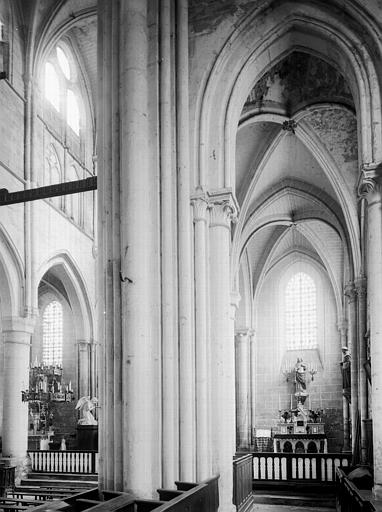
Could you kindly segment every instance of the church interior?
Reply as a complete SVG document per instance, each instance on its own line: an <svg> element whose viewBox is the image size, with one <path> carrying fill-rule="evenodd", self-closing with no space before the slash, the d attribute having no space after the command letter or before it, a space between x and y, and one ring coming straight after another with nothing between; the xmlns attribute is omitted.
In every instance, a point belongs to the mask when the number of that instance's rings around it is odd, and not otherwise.
<svg viewBox="0 0 382 512"><path fill-rule="evenodd" d="M257 490L289 484L319 485L340 491L341 511L352 510L349 499L358 499L351 472L360 471L368 484L359 491L372 507L358 510L382 510L382 5L380 0L77 0L0 0L0 485L0 510L48 507L27 502L34 492L29 483L37 477L92 479L92 490L75 505L69 499L56 510L164 510L254 511ZM125 508L99 508L108 499L120 500ZM182 500L194 500L193 508L176 508Z"/></svg>

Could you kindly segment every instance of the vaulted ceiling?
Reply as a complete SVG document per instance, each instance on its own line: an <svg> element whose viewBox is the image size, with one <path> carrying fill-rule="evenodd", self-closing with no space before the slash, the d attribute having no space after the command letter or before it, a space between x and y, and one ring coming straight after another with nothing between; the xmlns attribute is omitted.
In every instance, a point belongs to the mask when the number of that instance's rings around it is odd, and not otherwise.
<svg viewBox="0 0 382 512"><path fill-rule="evenodd" d="M302 253L321 266L330 278L335 295L339 296L343 285L345 267L349 273L349 244L346 220L342 205L345 197L350 212L357 212L357 196L356 191L358 171L357 124L354 104L351 92L343 76L325 61L313 55L294 51L269 70L255 83L243 107L236 142L236 194L241 210L239 223L236 229L240 232L240 252L243 262L249 262L253 297L264 276L282 259L293 253Z"/></svg>

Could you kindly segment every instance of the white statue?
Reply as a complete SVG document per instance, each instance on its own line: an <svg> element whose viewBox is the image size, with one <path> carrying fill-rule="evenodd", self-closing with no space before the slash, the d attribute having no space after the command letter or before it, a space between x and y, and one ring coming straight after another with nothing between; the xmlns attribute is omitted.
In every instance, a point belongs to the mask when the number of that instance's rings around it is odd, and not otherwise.
<svg viewBox="0 0 382 512"><path fill-rule="evenodd" d="M84 396L79 399L75 409L79 409L81 414L81 418L77 421L79 425L97 425L98 423L91 411L95 408L98 401L94 396L91 400L89 396Z"/></svg>

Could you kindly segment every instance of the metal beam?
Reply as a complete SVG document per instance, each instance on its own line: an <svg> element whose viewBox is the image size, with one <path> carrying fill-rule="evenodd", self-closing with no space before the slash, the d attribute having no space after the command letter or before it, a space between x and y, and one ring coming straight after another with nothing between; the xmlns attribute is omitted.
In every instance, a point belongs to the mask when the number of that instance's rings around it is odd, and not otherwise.
<svg viewBox="0 0 382 512"><path fill-rule="evenodd" d="M97 176L93 176L88 178L76 181L67 182L48 186L22 190L23 191L10 192L6 189L0 189L0 206L11 204L22 203L35 200L71 194L84 192L97 189Z"/></svg>

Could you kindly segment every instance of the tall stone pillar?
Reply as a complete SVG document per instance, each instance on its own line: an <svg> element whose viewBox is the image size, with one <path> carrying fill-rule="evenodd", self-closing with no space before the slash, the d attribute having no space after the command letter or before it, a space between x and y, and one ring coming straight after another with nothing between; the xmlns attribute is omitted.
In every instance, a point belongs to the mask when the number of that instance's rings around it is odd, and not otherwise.
<svg viewBox="0 0 382 512"><path fill-rule="evenodd" d="M366 341L365 337L366 333L366 280L363 276L355 280L355 283L358 300L358 329L359 351L359 365L358 369L359 385L359 404L361 428L361 464L367 464L367 446L368 442L367 438L366 421L368 416L367 389L367 377L365 367L364 365L366 361Z"/></svg>
<svg viewBox="0 0 382 512"><path fill-rule="evenodd" d="M368 248L367 275L367 285L368 299L370 306L370 341L371 363L372 401L373 437L374 487L374 494L378 499L382 499L382 374L381 370L382 366L382 266L381 258L382 252L382 208L381 179L382 173L381 164L371 164L363 167L359 190L360 194L366 197L368 205L367 210L367 244Z"/></svg>
<svg viewBox="0 0 382 512"><path fill-rule="evenodd" d="M231 194L226 193L215 195L210 200L209 254L210 290L210 326L211 348L211 404L213 437L212 442L212 464L213 474L220 474L219 488L220 502L220 510L226 512L235 510L232 501L232 486L233 478L232 463L235 450L235 369L234 338L230 299L230 237L231 219L236 210Z"/></svg>
<svg viewBox="0 0 382 512"><path fill-rule="evenodd" d="M196 450L195 441L195 363L194 358L195 350L192 326L193 322L192 283L192 231L190 200L190 164L189 153L190 149L189 136L189 62L188 33L188 0L176 0L176 57L177 61L176 72L176 95L177 159L178 181L177 185L178 207L177 213L178 221L178 295L179 329L179 421L180 451L179 455L180 469L180 476L182 480L192 481L196 478L195 455Z"/></svg>
<svg viewBox="0 0 382 512"><path fill-rule="evenodd" d="M209 378L210 350L207 332L207 292L208 288L207 279L207 200L203 197L195 197L193 201L194 219L194 229L195 303L195 345L196 391L196 475L197 481L202 481L211 475L211 464L209 426L209 390L208 386Z"/></svg>
<svg viewBox="0 0 382 512"><path fill-rule="evenodd" d="M89 396L91 392L90 385L90 344L85 340L77 340L78 354L78 392L77 390L78 397Z"/></svg>
<svg viewBox="0 0 382 512"><path fill-rule="evenodd" d="M177 245L176 162L174 151L174 135L173 80L174 70L173 47L174 20L173 11L175 7L173 0L159 0L160 10L159 16L160 26L159 38L160 42L160 53L159 57L160 103L159 111L160 121L160 189L161 201L160 205L161 225L161 317L162 339L162 487L171 488L175 486L175 481L179 479L179 384L178 361L179 351L177 308L177 266L176 249ZM188 199L185 206L189 209Z"/></svg>
<svg viewBox="0 0 382 512"><path fill-rule="evenodd" d="M254 446L254 433L256 426L256 340L255 331L251 329L250 334L250 407L251 413L250 436L250 444Z"/></svg>
<svg viewBox="0 0 382 512"><path fill-rule="evenodd" d="M22 402L22 390L28 389L29 385L29 367L30 359L31 337L34 327L34 321L26 318L16 317L3 318L2 325L2 331L4 342L4 386L7 390L4 394L3 411L3 419L2 452L3 458L9 458L11 463L19 465L26 455L28 439L28 402Z"/></svg>
<svg viewBox="0 0 382 512"><path fill-rule="evenodd" d="M160 322L159 304L160 298L160 277L158 237L159 181L156 165L157 135L156 131L157 112L156 105L157 81L156 68L149 63L149 44L155 44L155 38L150 39L155 26L156 7L147 0L112 1L98 0L98 95L98 146L99 256L98 260L99 282L99 322L100 342L103 352L100 357L101 378L100 423L100 483L102 487L130 492L137 496L150 498L156 495L155 489L161 486L161 433Z"/></svg>
<svg viewBox="0 0 382 512"><path fill-rule="evenodd" d="M348 345L351 356L351 440L352 452L354 453L356 449L357 434L356 430L357 428L358 406L358 348L357 340L358 336L357 325L357 314L356 291L353 283L348 283L345 288L345 294L347 298L348 318Z"/></svg>
<svg viewBox="0 0 382 512"><path fill-rule="evenodd" d="M249 330L237 331L235 337L235 359L236 401L236 432L237 446L238 450L248 450L250 443L250 417L251 411L249 407L250 385L250 349Z"/></svg>
<svg viewBox="0 0 382 512"><path fill-rule="evenodd" d="M349 403L347 397L343 396L343 420L344 436L343 451L347 452L351 450L350 443L349 414ZM340 339L341 347L347 346L347 320L343 320L338 323L338 327L340 334Z"/></svg>

